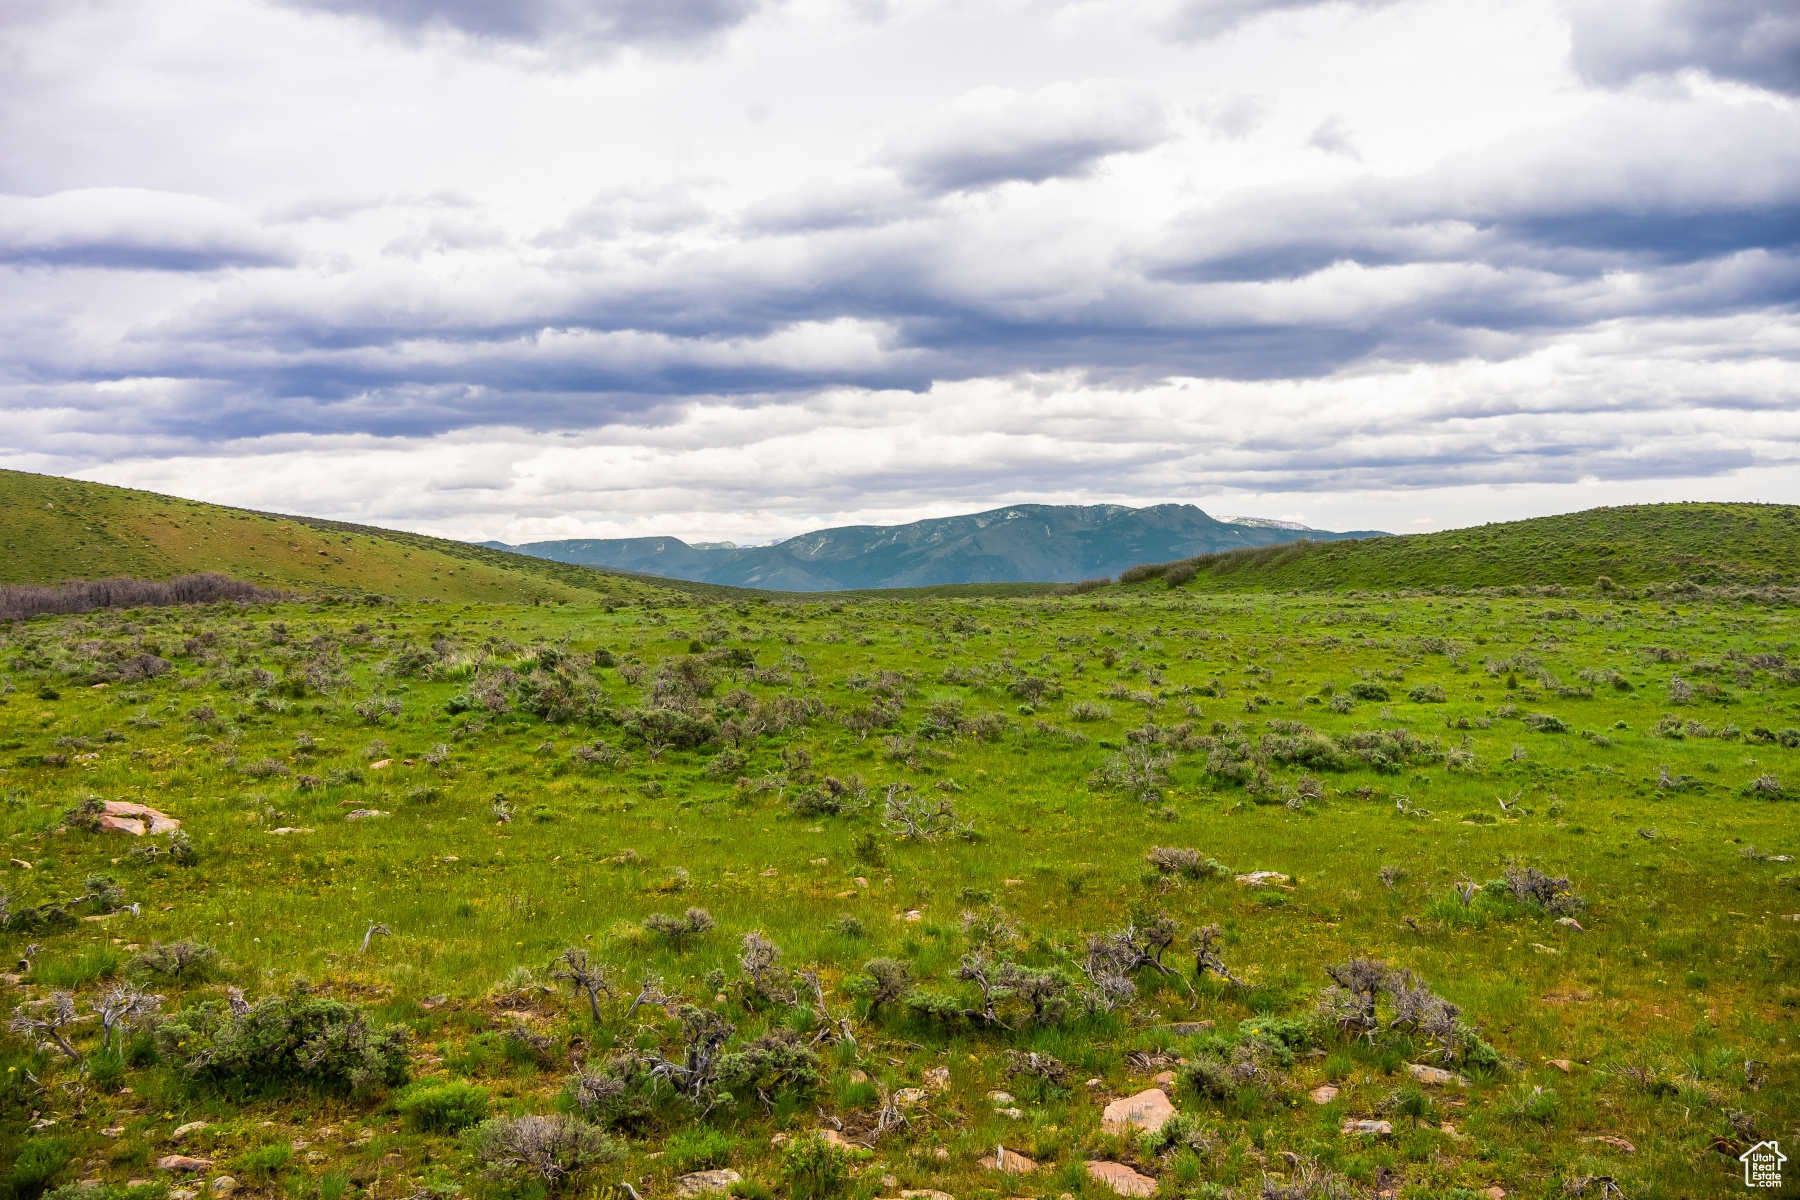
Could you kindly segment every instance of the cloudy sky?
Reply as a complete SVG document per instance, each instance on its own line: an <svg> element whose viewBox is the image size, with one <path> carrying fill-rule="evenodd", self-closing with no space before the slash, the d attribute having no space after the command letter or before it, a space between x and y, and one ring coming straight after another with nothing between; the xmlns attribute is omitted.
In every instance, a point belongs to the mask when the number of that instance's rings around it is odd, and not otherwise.
<svg viewBox="0 0 1800 1200"><path fill-rule="evenodd" d="M1690 497L1800 501L1800 14L1793 0L127 0L13 0L0 9L0 464L257 507L504 540L659 533L743 540L839 523L900 521L1022 502L1195 502L1210 510L1407 531L1608 504Z"/></svg>

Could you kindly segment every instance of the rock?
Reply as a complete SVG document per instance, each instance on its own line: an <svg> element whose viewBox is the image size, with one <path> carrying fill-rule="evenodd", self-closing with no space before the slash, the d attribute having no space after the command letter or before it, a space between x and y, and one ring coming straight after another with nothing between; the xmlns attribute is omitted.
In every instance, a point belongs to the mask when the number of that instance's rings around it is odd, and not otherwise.
<svg viewBox="0 0 1800 1200"><path fill-rule="evenodd" d="M951 1194L939 1191L926 1189L917 1189L913 1190L905 1190L898 1193L902 1200L956 1200Z"/></svg>
<svg viewBox="0 0 1800 1200"><path fill-rule="evenodd" d="M1161 1088L1152 1088L1133 1096L1107 1104L1102 1116L1102 1132L1127 1135L1133 1131L1156 1132L1177 1112Z"/></svg>
<svg viewBox="0 0 1800 1200"><path fill-rule="evenodd" d="M13 867L25 870L32 870L33 866L30 862L17 858L13 858L9 860Z"/></svg>
<svg viewBox="0 0 1800 1200"><path fill-rule="evenodd" d="M103 815L98 818L98 828L102 831L123 833L136 837L141 837L146 832L144 822L135 819Z"/></svg>
<svg viewBox="0 0 1800 1200"><path fill-rule="evenodd" d="M1566 1074L1571 1073L1573 1065L1572 1061L1567 1059L1552 1059L1547 1060L1549 1064Z"/></svg>
<svg viewBox="0 0 1800 1200"><path fill-rule="evenodd" d="M838 1130L823 1128L815 1131L819 1138L832 1145L840 1147L848 1147L852 1145Z"/></svg>
<svg viewBox="0 0 1800 1200"><path fill-rule="evenodd" d="M1034 1161L1014 1151L1008 1151L1002 1146L997 1146L995 1154L986 1156L979 1160L981 1166L987 1170L1013 1174L1027 1174L1035 1172L1037 1165Z"/></svg>
<svg viewBox="0 0 1800 1200"><path fill-rule="evenodd" d="M1284 886L1291 883L1291 877L1280 872L1260 870L1248 874L1236 875L1235 879L1238 883L1250 886L1263 886L1267 885Z"/></svg>
<svg viewBox="0 0 1800 1200"><path fill-rule="evenodd" d="M173 833L182 827L182 822L145 804L134 804L130 801L106 801L106 812L101 819L101 828L106 829L106 816L121 820L133 820L139 827L137 838L147 833Z"/></svg>
<svg viewBox="0 0 1800 1200"><path fill-rule="evenodd" d="M738 1172L726 1168L694 1172L680 1176L675 1182L675 1192L678 1197L693 1197L711 1193L726 1192L732 1184L742 1181Z"/></svg>
<svg viewBox="0 0 1800 1200"><path fill-rule="evenodd" d="M996 1114L1015 1120L1023 1119L1024 1115L1023 1111L1016 1107L996 1108Z"/></svg>
<svg viewBox="0 0 1800 1200"><path fill-rule="evenodd" d="M910 923L916 923L922 921L922 910L907 910L903 915L903 921Z"/></svg>
<svg viewBox="0 0 1800 1200"><path fill-rule="evenodd" d="M785 1145L791 1140L790 1135L784 1132L773 1134L770 1140L771 1146L778 1147Z"/></svg>
<svg viewBox="0 0 1800 1200"><path fill-rule="evenodd" d="M947 1065L927 1069L923 1074L922 1079L923 1087L927 1092L936 1093L947 1090L950 1085L950 1073Z"/></svg>
<svg viewBox="0 0 1800 1200"><path fill-rule="evenodd" d="M393 764L391 759L381 759L370 764L369 770L378 770L385 769Z"/></svg>
<svg viewBox="0 0 1800 1200"><path fill-rule="evenodd" d="M123 1135L124 1129L123 1125L104 1128L101 1131L102 1135L106 1137L115 1139Z"/></svg>
<svg viewBox="0 0 1800 1200"><path fill-rule="evenodd" d="M1177 1078L1175 1073L1169 1070L1165 1070L1153 1076L1153 1082L1160 1086L1167 1087L1175 1084Z"/></svg>
<svg viewBox="0 0 1800 1200"><path fill-rule="evenodd" d="M1392 1127L1390 1122L1383 1120L1345 1118L1340 1131L1345 1134L1384 1137L1392 1135Z"/></svg>
<svg viewBox="0 0 1800 1200"><path fill-rule="evenodd" d="M1181 1037L1190 1037L1204 1032L1208 1032L1214 1029L1214 1022L1210 1020L1193 1022L1178 1022L1168 1024L1162 1027Z"/></svg>
<svg viewBox="0 0 1800 1200"><path fill-rule="evenodd" d="M198 1195L198 1190L193 1188L181 1188L172 1190L167 1193L169 1200L191 1200Z"/></svg>
<svg viewBox="0 0 1800 1200"><path fill-rule="evenodd" d="M1505 1200L1508 1194L1504 1188L1497 1185L1486 1188L1482 1194L1489 1200Z"/></svg>
<svg viewBox="0 0 1800 1200"><path fill-rule="evenodd" d="M272 835L282 835L305 834L315 831L309 827L279 827L266 831Z"/></svg>
<svg viewBox="0 0 1800 1200"><path fill-rule="evenodd" d="M903 1108L911 1107L922 1102L926 1099L926 1092L920 1088L904 1088L893 1092L893 1099L896 1104Z"/></svg>
<svg viewBox="0 0 1800 1200"><path fill-rule="evenodd" d="M235 1178L228 1175L223 1175L213 1179L210 1186L211 1193L215 1196L227 1196L237 1190L238 1184Z"/></svg>
<svg viewBox="0 0 1800 1200"><path fill-rule="evenodd" d="M106 817L115 817L122 820L135 820L140 827L140 838L145 833L173 833L182 827L182 822L145 804L136 804L130 801L106 801ZM104 816L101 822L104 829Z"/></svg>
<svg viewBox="0 0 1800 1200"><path fill-rule="evenodd" d="M170 1136L172 1141L179 1142L192 1135L208 1128L208 1121L198 1120L184 1124L175 1129Z"/></svg>
<svg viewBox="0 0 1800 1200"><path fill-rule="evenodd" d="M935 1160L942 1161L947 1161L951 1157L947 1147L939 1146L932 1151L932 1156Z"/></svg>
<svg viewBox="0 0 1800 1200"><path fill-rule="evenodd" d="M1010 1093L1000 1090L995 1090L988 1093L987 1098L991 1101L998 1104L1010 1104L1014 1102L1016 1098Z"/></svg>
<svg viewBox="0 0 1800 1200"><path fill-rule="evenodd" d="M1091 1090L1096 1090L1104 1087L1104 1080L1100 1078L1090 1078L1085 1082L1085 1086Z"/></svg>
<svg viewBox="0 0 1800 1200"><path fill-rule="evenodd" d="M868 1074L859 1068L853 1070L848 1074L849 1082L856 1084L867 1082L869 1078Z"/></svg>
<svg viewBox="0 0 1800 1200"><path fill-rule="evenodd" d="M777 868L771 867L761 873L761 877L766 878L772 878L777 877L779 872Z"/></svg>
<svg viewBox="0 0 1800 1200"><path fill-rule="evenodd" d="M1566 916L1557 919L1556 925L1572 929L1577 932L1585 933L1585 930L1575 918Z"/></svg>
<svg viewBox="0 0 1800 1200"><path fill-rule="evenodd" d="M1453 1072L1423 1064L1407 1063L1407 1072L1417 1082L1431 1086L1467 1086L1467 1080Z"/></svg>
<svg viewBox="0 0 1800 1200"><path fill-rule="evenodd" d="M1546 945L1534 942L1530 944L1532 949L1536 952L1548 955L1556 955L1560 954L1560 950Z"/></svg>
<svg viewBox="0 0 1800 1200"><path fill-rule="evenodd" d="M1340 1089L1333 1084L1325 1083L1309 1091L1309 1099L1316 1105L1324 1106L1331 1103L1338 1096Z"/></svg>
<svg viewBox="0 0 1800 1200"><path fill-rule="evenodd" d="M857 888L867 888L871 885L866 877L859 876L853 878L853 882Z"/></svg>
<svg viewBox="0 0 1800 1200"><path fill-rule="evenodd" d="M1091 1160L1086 1163L1088 1176L1112 1189L1117 1194L1128 1197L1148 1197L1157 1193L1157 1183L1154 1179L1140 1174L1124 1164L1107 1161Z"/></svg>
<svg viewBox="0 0 1800 1200"><path fill-rule="evenodd" d="M1631 1142L1621 1137L1606 1135L1599 1135L1582 1139L1583 1141L1607 1145L1628 1154L1635 1154L1636 1148Z"/></svg>
<svg viewBox="0 0 1800 1200"><path fill-rule="evenodd" d="M390 814L381 810L367 809L357 809L346 814L345 821L354 821L384 817Z"/></svg>
<svg viewBox="0 0 1800 1200"><path fill-rule="evenodd" d="M212 1165L212 1159L198 1158L172 1153L157 1160L157 1169L167 1172L183 1172L204 1170Z"/></svg>

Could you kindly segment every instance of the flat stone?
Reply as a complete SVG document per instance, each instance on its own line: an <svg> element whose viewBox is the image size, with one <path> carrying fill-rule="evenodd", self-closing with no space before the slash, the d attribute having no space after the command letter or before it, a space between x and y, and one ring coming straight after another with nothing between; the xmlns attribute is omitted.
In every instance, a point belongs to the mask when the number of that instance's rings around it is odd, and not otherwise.
<svg viewBox="0 0 1800 1200"><path fill-rule="evenodd" d="M911 1107L925 1101L927 1093L921 1088L902 1088L893 1093L893 1101L902 1108Z"/></svg>
<svg viewBox="0 0 1800 1200"><path fill-rule="evenodd" d="M1624 1138L1610 1135L1599 1135L1582 1139L1585 1141L1607 1145L1628 1154L1635 1154L1636 1148L1634 1144Z"/></svg>
<svg viewBox="0 0 1800 1200"><path fill-rule="evenodd" d="M1102 1116L1102 1130L1107 1133L1126 1134L1134 1130L1156 1133L1177 1112L1161 1088L1153 1088L1107 1105Z"/></svg>
<svg viewBox="0 0 1800 1200"><path fill-rule="evenodd" d="M927 1070L923 1073L922 1082L924 1089L929 1092L935 1093L947 1090L950 1085L950 1072L947 1066L939 1066Z"/></svg>
<svg viewBox="0 0 1800 1200"><path fill-rule="evenodd" d="M1346 1118L1342 1125L1341 1132L1346 1134L1383 1137L1392 1135L1392 1126L1390 1122L1382 1120Z"/></svg>
<svg viewBox="0 0 1800 1200"><path fill-rule="evenodd" d="M1016 1098L1011 1093L1001 1090L995 1090L988 1093L987 1098L991 1101L997 1104L1009 1104L1014 1102Z"/></svg>
<svg viewBox="0 0 1800 1200"><path fill-rule="evenodd" d="M368 809L359 809L348 813L345 817L346 821L354 821L384 817L390 814L380 810Z"/></svg>
<svg viewBox="0 0 1800 1200"><path fill-rule="evenodd" d="M1282 886L1291 883L1291 877L1279 872L1263 870L1235 876L1235 880L1239 883L1251 886L1263 886L1267 885Z"/></svg>
<svg viewBox="0 0 1800 1200"><path fill-rule="evenodd" d="M1325 1083L1309 1091L1309 1099L1316 1105L1324 1106L1331 1103L1338 1095L1340 1090L1336 1085Z"/></svg>
<svg viewBox="0 0 1800 1200"><path fill-rule="evenodd" d="M180 1188L171 1190L168 1194L169 1200L191 1200L199 1194L197 1189L193 1188Z"/></svg>
<svg viewBox="0 0 1800 1200"><path fill-rule="evenodd" d="M1571 1060L1565 1059L1549 1059L1548 1064L1567 1074L1572 1072L1573 1064Z"/></svg>
<svg viewBox="0 0 1800 1200"><path fill-rule="evenodd" d="M105 801L104 806L104 815L101 820L102 828L110 828L106 823L106 817L134 820L138 827L135 835L140 836L145 832L153 834L163 834L179 829L182 822L151 807L133 802L115 801Z"/></svg>
<svg viewBox="0 0 1800 1200"><path fill-rule="evenodd" d="M925 1189L916 1189L912 1190L904 1190L899 1193L901 1200L956 1200L953 1195L940 1191Z"/></svg>
<svg viewBox="0 0 1800 1200"><path fill-rule="evenodd" d="M1156 1195L1158 1185L1155 1179L1143 1175L1123 1164L1109 1161L1090 1160L1086 1164L1088 1176L1110 1188L1119 1195L1129 1197L1147 1197Z"/></svg>
<svg viewBox="0 0 1800 1200"><path fill-rule="evenodd" d="M1007 1150L1002 1146L998 1146L995 1154L985 1156L978 1161L984 1169L1012 1174L1029 1174L1035 1172L1038 1166L1036 1162L1014 1151Z"/></svg>
<svg viewBox="0 0 1800 1200"><path fill-rule="evenodd" d="M1023 1119L1024 1115L1023 1111L1016 1107L1001 1107L996 1109L996 1114L1002 1116L1015 1120Z"/></svg>
<svg viewBox="0 0 1800 1200"><path fill-rule="evenodd" d="M226 1196L238 1189L238 1183L236 1179L228 1175L223 1175L212 1179L210 1187L211 1193L215 1196Z"/></svg>
<svg viewBox="0 0 1800 1200"><path fill-rule="evenodd" d="M1483 1195L1489 1200L1505 1200L1508 1194L1504 1188L1497 1185L1484 1189Z"/></svg>
<svg viewBox="0 0 1800 1200"><path fill-rule="evenodd" d="M157 1168L162 1171L171 1172L199 1171L214 1165L211 1159L199 1158L176 1154L170 1154L157 1160Z"/></svg>
<svg viewBox="0 0 1800 1200"><path fill-rule="evenodd" d="M1467 1086L1467 1080L1453 1072L1423 1064L1409 1063L1407 1069L1410 1076L1419 1083L1434 1086Z"/></svg>
<svg viewBox="0 0 1800 1200"><path fill-rule="evenodd" d="M170 1136L173 1141L179 1142L192 1135L208 1128L208 1122L201 1120L184 1124L175 1129Z"/></svg>
<svg viewBox="0 0 1800 1200"><path fill-rule="evenodd" d="M1166 1087L1174 1085L1177 1079L1175 1072L1169 1070L1165 1070L1153 1076L1153 1082L1161 1086Z"/></svg>
<svg viewBox="0 0 1800 1200"><path fill-rule="evenodd" d="M675 1182L675 1194L680 1197L695 1197L703 1194L725 1192L733 1184L741 1181L742 1177L738 1172L727 1168L694 1172L680 1176Z"/></svg>
<svg viewBox="0 0 1800 1200"><path fill-rule="evenodd" d="M380 770L388 767L392 764L392 759L381 759L370 764L370 770Z"/></svg>
<svg viewBox="0 0 1800 1200"><path fill-rule="evenodd" d="M916 923L922 921L922 910L907 910L903 915L903 921L910 923Z"/></svg>
<svg viewBox="0 0 1800 1200"><path fill-rule="evenodd" d="M136 819L103 815L98 818L99 829L104 832L117 832L136 837L142 837L146 831L144 822Z"/></svg>

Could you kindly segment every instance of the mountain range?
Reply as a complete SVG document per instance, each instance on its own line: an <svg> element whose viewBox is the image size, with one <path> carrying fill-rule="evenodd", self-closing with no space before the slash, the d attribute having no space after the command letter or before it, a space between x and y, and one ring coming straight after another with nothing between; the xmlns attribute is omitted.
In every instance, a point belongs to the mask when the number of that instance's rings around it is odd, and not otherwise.
<svg viewBox="0 0 1800 1200"><path fill-rule="evenodd" d="M896 526L846 526L809 532L772 545L749 547L694 545L669 536L610 539L567 539L514 545L489 541L480 545L549 560L715 584L789 591L825 591L1031 581L1070 582L1113 575L1138 564L1304 540L1343 540L1390 536L1378 531L1332 532L1261 518L1215 519L1194 505L1168 504L1139 508L1116 505L1070 506L1026 504Z"/></svg>

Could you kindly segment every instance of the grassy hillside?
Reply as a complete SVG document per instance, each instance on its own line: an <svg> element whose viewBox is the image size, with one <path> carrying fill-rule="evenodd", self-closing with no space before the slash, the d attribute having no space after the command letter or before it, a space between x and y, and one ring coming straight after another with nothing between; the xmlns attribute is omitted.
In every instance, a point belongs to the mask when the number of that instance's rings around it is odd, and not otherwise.
<svg viewBox="0 0 1800 1200"><path fill-rule="evenodd" d="M1800 581L1800 507L1742 503L1680 503L1609 508L1425 534L1342 542L1305 542L1236 551L1189 560L1199 571L1192 586L1200 590L1290 590L1526 586L1593 587L1602 575L1623 588L1682 581L1703 585L1792 585Z"/></svg>
<svg viewBox="0 0 1800 1200"><path fill-rule="evenodd" d="M1731 1195L1741 1150L1800 1121L1800 1058L1791 1044L1800 938L1792 799L1800 776L1800 681L1791 611L1701 597L1677 611L1598 597L1213 597L1110 589L1081 597L702 604L675 610L402 603L102 612L0 625L0 837L7 845L0 933L0 1005L22 1015L0 1039L0 1194L22 1198L88 1178L53 1200L158 1200L166 1185L297 1200L581 1198L678 1197L677 1176L711 1167L739 1173L738 1200L867 1200L925 1188L972 1200L1021 1196L1116 1200L1092 1174L1126 1165L1157 1181L1161 1200L1267 1196L1479 1200L1494 1186L1524 1200L1596 1196L1609 1176L1634 1200ZM1181 1121L1146 1139L1102 1128L1103 1104L1148 1088L1162 1071ZM183 822L180 840L103 831L92 803L148 802ZM551 1179L531 1180L506 1143L549 1128ZM1372 981L1367 1011L1332 985L1331 970ZM999 1144L1037 1170L1004 1177L985 1166ZM128 1011L129 984L160 997L160 1010ZM574 991L570 959L609 989Z"/></svg>
<svg viewBox="0 0 1800 1200"><path fill-rule="evenodd" d="M198 571L215 571L269 587L312 593L356 592L468 602L637 602L646 597L728 593L731 589L646 579L542 560L433 537L313 518L282 516L192 501L143 491L14 471L0 471L0 530L6 552L0 556L0 583L56 584L67 580L124 576L159 580Z"/></svg>

